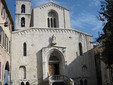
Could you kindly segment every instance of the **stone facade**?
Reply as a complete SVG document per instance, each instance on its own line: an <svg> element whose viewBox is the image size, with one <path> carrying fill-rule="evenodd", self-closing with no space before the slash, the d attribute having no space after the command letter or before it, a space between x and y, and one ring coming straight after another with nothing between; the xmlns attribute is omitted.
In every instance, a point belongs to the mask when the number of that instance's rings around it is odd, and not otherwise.
<svg viewBox="0 0 113 85"><path fill-rule="evenodd" d="M12 85L21 85L25 84L38 85L47 85L43 83L47 81L46 80L52 76L57 75L64 75L74 80L75 85L83 85L79 83L84 83L84 85L88 85L92 84L93 85L97 85L96 74L94 57L92 49L93 45L91 44L92 40L92 36L86 33L81 32L70 27L70 23L69 10L53 2L50 2L37 7L32 10L31 19L29 23L30 16L27 19L25 18L29 16L25 14L30 8L30 2L27 0L16 0L16 15L15 24L16 22L15 30L12 34L11 59L12 64L10 65L12 66L11 73L11 79ZM24 13L20 13L18 16L17 13L21 9L22 12L22 8L21 8L23 4L28 7L27 8L29 9L24 9ZM21 16L22 16L26 19L22 21L21 20L22 18ZM29 27L24 26L26 23ZM21 17L20 19L17 17ZM18 6L19 3L19 8Z"/></svg>
<svg viewBox="0 0 113 85"><path fill-rule="evenodd" d="M10 79L8 79L10 74L10 55L11 57L10 53L11 49L10 51L11 37L11 33L13 29L13 22L10 14L6 4L5 0L0 0L0 85L10 84L8 83L10 83ZM8 81L3 81L6 80Z"/></svg>

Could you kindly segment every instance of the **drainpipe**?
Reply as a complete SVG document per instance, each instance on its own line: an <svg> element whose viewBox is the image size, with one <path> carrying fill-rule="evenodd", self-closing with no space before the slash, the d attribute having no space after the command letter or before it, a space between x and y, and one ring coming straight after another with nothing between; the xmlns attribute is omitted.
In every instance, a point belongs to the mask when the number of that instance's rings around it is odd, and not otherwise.
<svg viewBox="0 0 113 85"><path fill-rule="evenodd" d="M12 78L11 80L12 76L11 78L12 74L11 76L12 68L12 48L11 50L12 46L12 31L11 29L10 41L10 50L9 48L10 52L10 85L12 85Z"/></svg>

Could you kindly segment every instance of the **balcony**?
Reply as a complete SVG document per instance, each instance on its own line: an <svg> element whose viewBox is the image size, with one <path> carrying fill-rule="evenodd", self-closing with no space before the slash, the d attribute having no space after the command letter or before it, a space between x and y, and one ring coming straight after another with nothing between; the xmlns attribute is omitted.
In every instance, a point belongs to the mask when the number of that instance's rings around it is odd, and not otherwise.
<svg viewBox="0 0 113 85"><path fill-rule="evenodd" d="M54 76L50 76L49 79L49 85L74 85L74 81L72 79L67 77L68 76L62 75L52 75Z"/></svg>

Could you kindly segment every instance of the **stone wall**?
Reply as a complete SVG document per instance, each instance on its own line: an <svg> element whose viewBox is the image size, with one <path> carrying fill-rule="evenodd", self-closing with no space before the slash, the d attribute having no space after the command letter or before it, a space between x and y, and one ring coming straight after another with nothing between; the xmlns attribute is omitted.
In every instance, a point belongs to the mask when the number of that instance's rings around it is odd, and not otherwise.
<svg viewBox="0 0 113 85"><path fill-rule="evenodd" d="M33 83L36 84L37 82L37 81L42 80L43 78L47 78L48 68L49 67L45 67L46 69L45 71L43 68L43 54L42 56L43 52L42 49L47 48L52 48L55 46L51 46L51 39L53 35L56 37L56 43L55 48L61 48L61 47L65 48L65 54L64 59L65 59L64 63L66 70L65 76L66 75L69 77L74 79L76 83L78 83L79 85L80 79L87 79L89 84L97 85L96 84L96 80L95 65L94 58L92 50L93 46L90 42L92 42L92 36L89 35L78 31L77 30L67 29L55 29L37 28L31 28L26 30L15 32L17 31L13 32L12 37L12 76L13 84L18 84L23 80L21 79L19 79L19 67L21 66L25 66L26 68L26 79L23 79L24 80L31 82L29 83L35 82ZM27 56L23 56L23 43L26 42L27 46ZM79 51L79 47L78 45L80 41L82 44L83 51L83 55L81 56L80 57ZM82 69L83 66L86 66L85 74ZM45 73L46 75L46 77L44 77L44 75ZM47 56L49 54L44 54L45 55ZM44 74L43 73L44 71Z"/></svg>

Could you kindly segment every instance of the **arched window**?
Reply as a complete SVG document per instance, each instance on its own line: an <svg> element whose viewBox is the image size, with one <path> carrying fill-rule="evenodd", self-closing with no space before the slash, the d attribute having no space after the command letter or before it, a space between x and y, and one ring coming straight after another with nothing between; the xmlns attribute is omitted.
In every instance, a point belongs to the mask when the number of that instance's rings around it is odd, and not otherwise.
<svg viewBox="0 0 113 85"><path fill-rule="evenodd" d="M27 56L27 44L25 42L23 45L23 56Z"/></svg>
<svg viewBox="0 0 113 85"><path fill-rule="evenodd" d="M0 44L2 44L2 43L3 31L2 27L0 25Z"/></svg>
<svg viewBox="0 0 113 85"><path fill-rule="evenodd" d="M84 85L87 85L87 80L85 79L84 81Z"/></svg>
<svg viewBox="0 0 113 85"><path fill-rule="evenodd" d="M80 85L83 85L83 80L80 80Z"/></svg>
<svg viewBox="0 0 113 85"><path fill-rule="evenodd" d="M82 49L82 45L83 44L79 43L79 54L82 55L83 55Z"/></svg>
<svg viewBox="0 0 113 85"><path fill-rule="evenodd" d="M21 7L21 13L25 13L25 6L24 3Z"/></svg>
<svg viewBox="0 0 113 85"><path fill-rule="evenodd" d="M50 27L50 21L48 17L48 27Z"/></svg>
<svg viewBox="0 0 113 85"><path fill-rule="evenodd" d="M21 85L24 85L24 82L21 82Z"/></svg>
<svg viewBox="0 0 113 85"><path fill-rule="evenodd" d="M29 85L29 82L26 82L26 85Z"/></svg>
<svg viewBox="0 0 113 85"><path fill-rule="evenodd" d="M20 66L19 71L19 78L22 79L26 79L26 67L24 66Z"/></svg>
<svg viewBox="0 0 113 85"><path fill-rule="evenodd" d="M51 27L53 27L53 19L51 17Z"/></svg>
<svg viewBox="0 0 113 85"><path fill-rule="evenodd" d="M54 18L54 26L56 29L56 18Z"/></svg>
<svg viewBox="0 0 113 85"><path fill-rule="evenodd" d="M25 27L25 18L23 16L21 19L21 27Z"/></svg>
<svg viewBox="0 0 113 85"><path fill-rule="evenodd" d="M85 76L87 76L87 67L88 66L84 65L82 67L82 74Z"/></svg>
<svg viewBox="0 0 113 85"><path fill-rule="evenodd" d="M53 28L54 28L58 27L59 23L58 25L58 15L56 11L52 10L48 13L48 20L47 18L48 22L47 20L48 24L48 27Z"/></svg>

